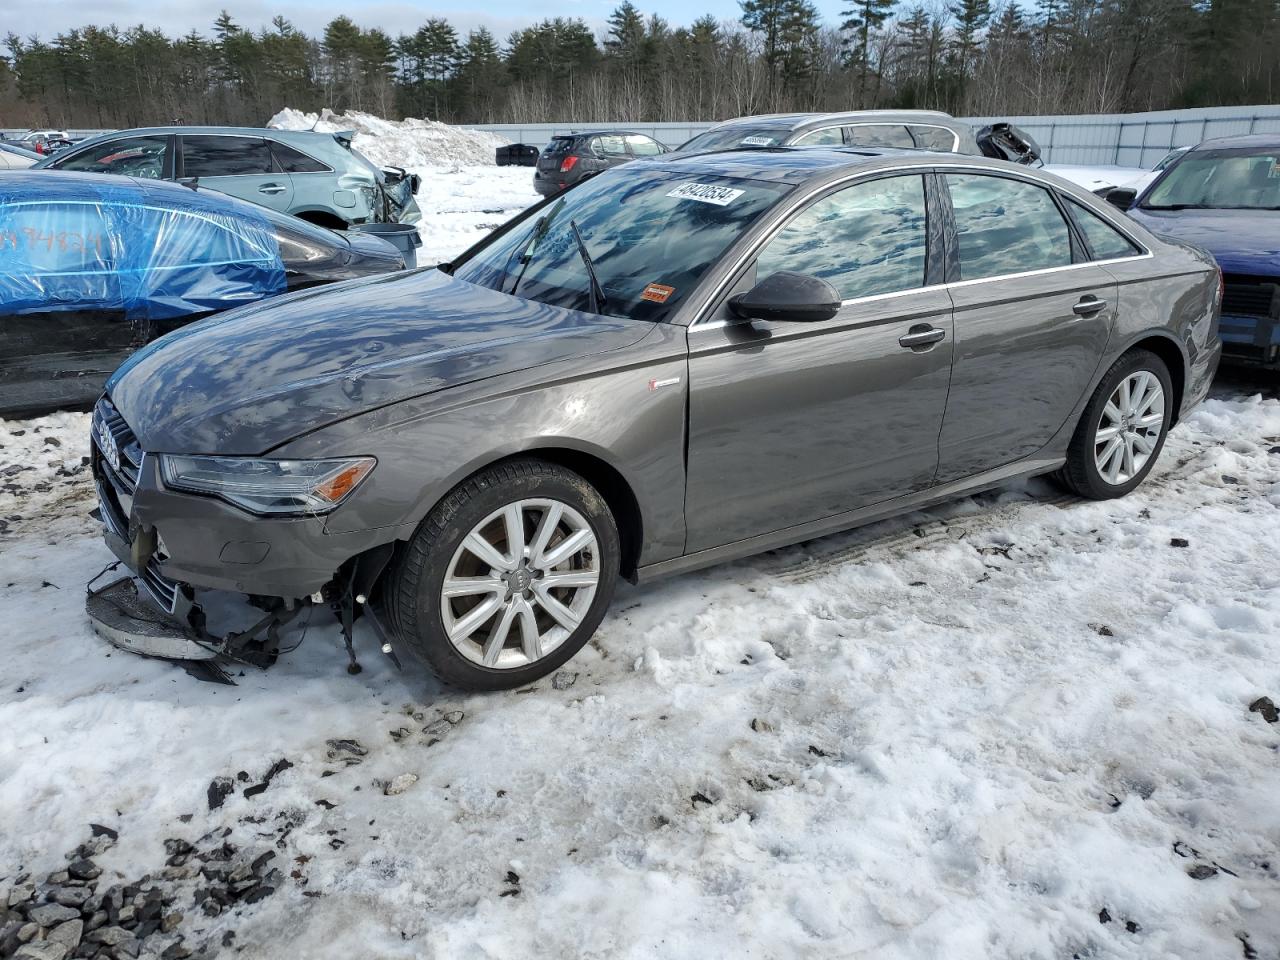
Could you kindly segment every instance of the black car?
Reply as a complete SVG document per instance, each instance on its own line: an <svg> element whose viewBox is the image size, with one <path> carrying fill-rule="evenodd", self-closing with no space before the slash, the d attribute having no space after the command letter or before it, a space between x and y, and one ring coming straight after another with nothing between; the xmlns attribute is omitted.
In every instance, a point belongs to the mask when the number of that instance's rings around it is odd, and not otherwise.
<svg viewBox="0 0 1280 960"><path fill-rule="evenodd" d="M534 176L534 188L542 196L551 196L594 174L636 158L657 156L669 152L667 147L647 135L624 131L609 130L556 135L545 147L538 159Z"/></svg>
<svg viewBox="0 0 1280 960"><path fill-rule="evenodd" d="M386 240L356 233L342 234L220 194L170 183L104 175L0 171L0 416L29 415L92 403L100 394L107 375L132 352L166 332L214 313L291 290L404 269L404 258Z"/></svg>

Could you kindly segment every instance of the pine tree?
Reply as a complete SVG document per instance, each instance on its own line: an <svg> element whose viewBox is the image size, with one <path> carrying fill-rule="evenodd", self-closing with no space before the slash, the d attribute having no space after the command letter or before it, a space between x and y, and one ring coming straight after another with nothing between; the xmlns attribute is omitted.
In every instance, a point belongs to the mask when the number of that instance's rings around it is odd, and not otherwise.
<svg viewBox="0 0 1280 960"><path fill-rule="evenodd" d="M840 14L845 18L841 24L841 30L847 33L851 31L856 42L856 58L860 71L858 91L860 103L865 101L866 85L869 61L869 43L872 32L880 28L890 16L897 0L854 0L850 7ZM850 38L846 36L842 41L842 45L848 46Z"/></svg>

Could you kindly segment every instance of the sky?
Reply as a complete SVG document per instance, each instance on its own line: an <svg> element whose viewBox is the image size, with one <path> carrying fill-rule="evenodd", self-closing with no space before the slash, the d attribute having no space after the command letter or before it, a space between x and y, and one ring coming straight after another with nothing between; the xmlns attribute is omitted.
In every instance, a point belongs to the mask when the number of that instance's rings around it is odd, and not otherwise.
<svg viewBox="0 0 1280 960"><path fill-rule="evenodd" d="M194 28L208 34L217 11L224 6L241 25L254 30L268 25L273 15L282 14L307 33L319 33L329 20L344 13L364 27L378 26L394 35L416 29L427 17L444 16L462 31L484 24L503 39L513 30L550 16L581 17L598 30L620 0L551 0L533 5L525 0L485 0L484 4L469 5L463 0L443 0L443 4L416 3L411 0L223 0L168 0L159 4L149 0L23 0L4 0L5 13L0 13L0 35L13 31L24 37L34 33L46 40L71 27L113 23L123 28L141 23L173 35L185 33ZM678 0L633 0L644 13L658 13L675 25L685 25L705 12L727 20L739 17L738 0L697 0L692 4ZM842 0L821 0L816 4L826 21L835 21L844 5Z"/></svg>

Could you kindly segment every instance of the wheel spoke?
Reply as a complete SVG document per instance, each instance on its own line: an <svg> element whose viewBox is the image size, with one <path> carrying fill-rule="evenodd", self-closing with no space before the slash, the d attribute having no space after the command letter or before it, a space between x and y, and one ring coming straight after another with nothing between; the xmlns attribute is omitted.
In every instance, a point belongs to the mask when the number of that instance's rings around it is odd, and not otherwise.
<svg viewBox="0 0 1280 960"><path fill-rule="evenodd" d="M1137 447L1138 451L1144 454L1149 454L1154 450L1155 444L1153 439L1145 434L1138 433L1133 435L1133 444Z"/></svg>
<svg viewBox="0 0 1280 960"><path fill-rule="evenodd" d="M520 618L521 638L522 651L530 662L536 661L543 656L542 641L533 608L521 597L513 601L513 605L517 607L517 613Z"/></svg>
<svg viewBox="0 0 1280 960"><path fill-rule="evenodd" d="M511 570L513 566L504 555L477 531L473 530L464 541L463 545L466 549L493 569L504 570Z"/></svg>
<svg viewBox="0 0 1280 960"><path fill-rule="evenodd" d="M1119 427L1112 426L1099 429L1095 438L1095 443L1102 443L1111 440L1119 434Z"/></svg>
<svg viewBox="0 0 1280 960"><path fill-rule="evenodd" d="M1153 413L1141 418L1136 422L1136 426L1151 429L1153 428L1158 429L1163 420L1163 413Z"/></svg>
<svg viewBox="0 0 1280 960"><path fill-rule="evenodd" d="M1128 478L1132 478L1135 472L1134 463L1134 444L1131 436L1124 444L1123 461L1123 468L1125 473Z"/></svg>
<svg viewBox="0 0 1280 960"><path fill-rule="evenodd" d="M1119 436L1114 436L1106 445L1101 453L1097 455L1097 463L1100 470L1105 470L1108 464L1115 455L1115 452L1119 449L1123 442Z"/></svg>
<svg viewBox="0 0 1280 960"><path fill-rule="evenodd" d="M504 593L507 587L506 581L499 578L481 577L453 577L445 580L442 590L442 598L452 598L470 596L488 593Z"/></svg>
<svg viewBox="0 0 1280 960"><path fill-rule="evenodd" d="M1142 417L1147 414L1157 402L1161 403L1160 410L1161 416L1163 409L1163 392L1157 383L1155 388L1150 391L1143 400L1139 403L1135 412L1135 416Z"/></svg>
<svg viewBox="0 0 1280 960"><path fill-rule="evenodd" d="M479 604L460 619L455 622L448 632L450 640L456 643L467 638L492 616L502 604L501 598L495 594L485 601Z"/></svg>
<svg viewBox="0 0 1280 960"><path fill-rule="evenodd" d="M575 532L556 545L550 552L545 552L537 566L545 569L553 568L572 556L589 543L594 542L594 536L589 528L584 528Z"/></svg>
<svg viewBox="0 0 1280 960"><path fill-rule="evenodd" d="M525 544L525 534L522 507L518 504L509 504L504 511L504 523L507 540L507 551L510 558L510 565L509 569L513 569L520 564L524 556Z"/></svg>
<svg viewBox="0 0 1280 960"><path fill-rule="evenodd" d="M548 590L556 588L578 588L593 587L597 585L599 577L598 572L590 570L574 570L560 573L553 572L541 578L538 583L541 588Z"/></svg>
<svg viewBox="0 0 1280 960"><path fill-rule="evenodd" d="M540 581L534 588L537 600L544 609L562 626L571 633L580 623L580 617L570 609L550 594Z"/></svg>
<svg viewBox="0 0 1280 960"><path fill-rule="evenodd" d="M495 664L505 645L512 624L518 612L517 604L514 600L506 603L501 616L498 620L485 643L483 650L483 665L491 667Z"/></svg>
<svg viewBox="0 0 1280 960"><path fill-rule="evenodd" d="M1113 399L1108 401L1103 410L1104 415L1112 424L1118 424L1122 419L1122 414L1120 410L1116 405Z"/></svg>
<svg viewBox="0 0 1280 960"><path fill-rule="evenodd" d="M535 535L530 554L531 563L535 566L543 566L542 557L547 546L559 525L563 514L563 507L558 503L554 503L544 511Z"/></svg>
<svg viewBox="0 0 1280 960"><path fill-rule="evenodd" d="M1119 408L1124 413L1130 413L1132 409L1131 399L1130 382L1129 378L1125 378L1119 386Z"/></svg>

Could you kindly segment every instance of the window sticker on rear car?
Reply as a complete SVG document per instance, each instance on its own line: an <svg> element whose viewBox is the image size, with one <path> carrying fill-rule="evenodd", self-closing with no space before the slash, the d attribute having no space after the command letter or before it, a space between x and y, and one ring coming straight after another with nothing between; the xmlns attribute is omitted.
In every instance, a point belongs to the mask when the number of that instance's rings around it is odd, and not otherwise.
<svg viewBox="0 0 1280 960"><path fill-rule="evenodd" d="M657 283L650 283L644 289L641 294L641 299L647 301L659 303L665 303L675 291L674 287Z"/></svg>
<svg viewBox="0 0 1280 960"><path fill-rule="evenodd" d="M774 142L774 138L769 136L761 135L753 135L745 138L741 141L741 145L748 146L771 146Z"/></svg>
<svg viewBox="0 0 1280 960"><path fill-rule="evenodd" d="M721 206L727 206L744 193L742 189L737 189L710 184L704 184L693 182L689 182L680 185L665 195L671 198L690 200Z"/></svg>

